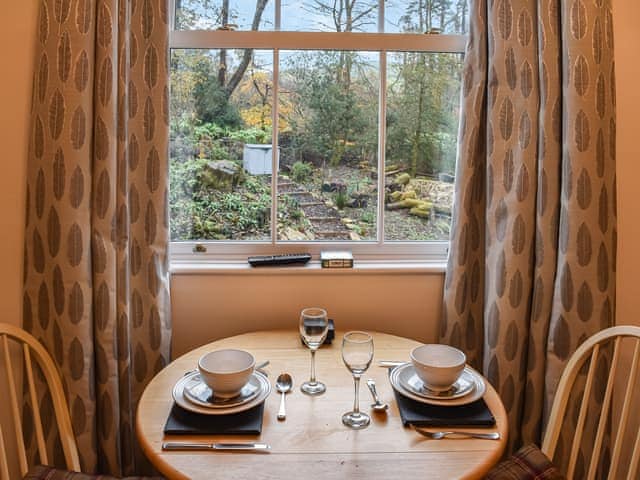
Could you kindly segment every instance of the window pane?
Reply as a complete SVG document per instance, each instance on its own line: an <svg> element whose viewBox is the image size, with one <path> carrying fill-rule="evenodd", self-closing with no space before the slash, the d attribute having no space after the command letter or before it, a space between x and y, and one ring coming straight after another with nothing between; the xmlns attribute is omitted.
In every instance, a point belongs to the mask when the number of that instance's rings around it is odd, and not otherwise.
<svg viewBox="0 0 640 480"><path fill-rule="evenodd" d="M290 31L354 32L376 32L378 19L378 0L341 0L337 2L333 0L282 0L281 15L281 30Z"/></svg>
<svg viewBox="0 0 640 480"><path fill-rule="evenodd" d="M402 0L385 0L385 32L392 33L412 32L425 33L466 34L468 30L468 0L425 0L417 2Z"/></svg>
<svg viewBox="0 0 640 480"><path fill-rule="evenodd" d="M450 227L457 138L459 118L461 54L401 52L388 55L387 78L387 138L385 166L387 181L385 196L385 240L448 240Z"/></svg>
<svg viewBox="0 0 640 480"><path fill-rule="evenodd" d="M321 51L281 51L280 68L280 114L279 118L280 170L278 181L278 237L283 240L376 240L377 198L377 168L379 67L378 54L346 51L339 52Z"/></svg>
<svg viewBox="0 0 640 480"><path fill-rule="evenodd" d="M215 30L227 25L237 30L274 30L274 0L175 0L175 30ZM255 23L257 28L252 27Z"/></svg>
<svg viewBox="0 0 640 480"><path fill-rule="evenodd" d="M170 187L171 240L270 240L271 184L271 159L263 147L271 144L272 71L273 53L268 51L173 49L171 55ZM255 151L261 152L261 168L245 171L243 167Z"/></svg>

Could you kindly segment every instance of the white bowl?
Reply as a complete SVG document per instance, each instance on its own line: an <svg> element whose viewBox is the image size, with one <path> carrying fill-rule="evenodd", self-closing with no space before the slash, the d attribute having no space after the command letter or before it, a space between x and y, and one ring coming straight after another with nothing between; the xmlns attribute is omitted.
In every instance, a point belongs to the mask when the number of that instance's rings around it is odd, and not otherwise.
<svg viewBox="0 0 640 480"><path fill-rule="evenodd" d="M411 352L410 357L416 373L426 386L433 391L445 391L449 389L459 377L464 369L466 362L466 357L463 352L451 346L440 344L426 344L415 348Z"/></svg>
<svg viewBox="0 0 640 480"><path fill-rule="evenodd" d="M210 352L202 356L198 362L198 369L203 380L213 391L215 396L221 398L231 398L237 396L240 392L242 388L249 380L254 370L255 362L253 355L246 351L233 349L225 349Z"/></svg>

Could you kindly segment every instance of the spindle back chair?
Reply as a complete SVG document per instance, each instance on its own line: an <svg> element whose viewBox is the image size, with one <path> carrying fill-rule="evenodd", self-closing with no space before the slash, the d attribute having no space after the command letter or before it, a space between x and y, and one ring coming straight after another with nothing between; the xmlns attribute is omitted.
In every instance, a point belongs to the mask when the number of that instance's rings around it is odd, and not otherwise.
<svg viewBox="0 0 640 480"><path fill-rule="evenodd" d="M613 342L613 350L610 370L599 417L589 417L598 422L593 450L588 466L586 479L591 480L595 478L603 442L607 428L607 420L612 417L611 412L617 370L620 366L622 338L631 337L633 346L633 353L626 384L620 393L624 397L618 423L612 430L612 452L608 478L616 480L620 479L619 471L621 454L631 411L634 392L638 385L636 381L640 357L640 327L630 326L616 326L601 331L586 340L570 358L560 379L542 444L542 450L549 458L553 459L567 409L568 402L577 377L586 360L590 359L575 432L568 459L567 480L574 478L577 459L585 428L590 397L593 393L595 371L604 343ZM638 465L640 458L640 429L635 436L627 477L628 480L638 480ZM637 407L633 414L637 415Z"/></svg>
<svg viewBox="0 0 640 480"><path fill-rule="evenodd" d="M34 432L40 463L48 465L49 461L41 418L34 374L33 361L37 362L43 374L50 393L67 469L76 471L80 471L79 459L68 408L59 374L51 357L39 341L21 328L5 323L0 323L0 350L4 350L0 358L0 364L6 371L6 378L8 385L8 401L13 422L13 427L17 452L17 459L22 477L26 474L29 468L21 420L20 400L22 399L22 387L16 384L16 372L21 371L13 364L9 341L18 343L23 358L22 367L28 389L28 393L33 409ZM0 424L0 480L9 480L9 462L4 431Z"/></svg>

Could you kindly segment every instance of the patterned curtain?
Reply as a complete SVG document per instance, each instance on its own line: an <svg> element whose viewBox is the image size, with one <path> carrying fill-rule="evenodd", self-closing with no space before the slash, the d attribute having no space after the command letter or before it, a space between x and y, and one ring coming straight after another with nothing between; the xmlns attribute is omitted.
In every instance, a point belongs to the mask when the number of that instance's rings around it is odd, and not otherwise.
<svg viewBox="0 0 640 480"><path fill-rule="evenodd" d="M471 28L463 76L463 107L450 256L446 276L441 341L456 345L466 351L472 364L482 370L499 393L507 409L510 428L510 448L531 441L537 442L565 362L583 339L612 324L614 316L616 223L615 172L615 89L611 0L476 0L471 2Z"/></svg>
<svg viewBox="0 0 640 480"><path fill-rule="evenodd" d="M41 0L38 20L29 161L28 165L24 281L24 326L47 346L62 373L83 470L126 475L141 467L144 458L136 445L134 429L136 404L146 384L169 360L170 327L168 283L167 152L168 135L167 0ZM50 405L45 397L39 405L47 433L52 425ZM25 422L29 423L31 405L25 405ZM25 437L33 439L28 427Z"/></svg>

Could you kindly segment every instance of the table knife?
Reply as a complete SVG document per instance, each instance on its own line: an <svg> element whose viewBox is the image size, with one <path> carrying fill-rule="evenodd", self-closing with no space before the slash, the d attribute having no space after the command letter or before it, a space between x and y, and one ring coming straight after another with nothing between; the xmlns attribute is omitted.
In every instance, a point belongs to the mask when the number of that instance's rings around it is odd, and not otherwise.
<svg viewBox="0 0 640 480"><path fill-rule="evenodd" d="M256 451L267 452L271 449L270 445L262 443L201 443L179 442L162 442L162 450L169 450L173 451L184 450L190 451L197 450L234 451Z"/></svg>

